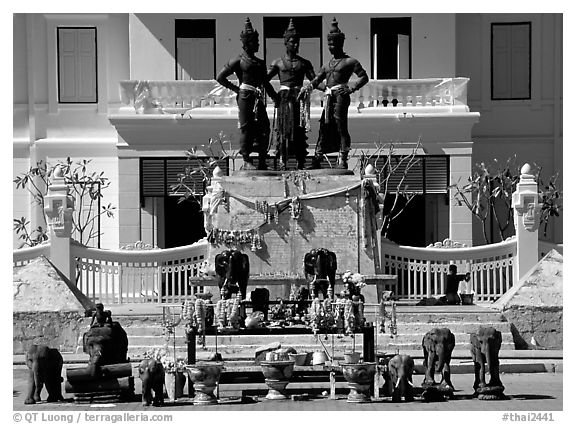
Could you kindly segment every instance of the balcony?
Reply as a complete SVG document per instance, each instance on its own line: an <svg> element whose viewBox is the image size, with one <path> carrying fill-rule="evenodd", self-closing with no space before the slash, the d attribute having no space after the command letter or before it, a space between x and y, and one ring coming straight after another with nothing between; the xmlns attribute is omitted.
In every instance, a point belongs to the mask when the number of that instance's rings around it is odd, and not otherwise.
<svg viewBox="0 0 576 424"><path fill-rule="evenodd" d="M195 144L201 144L221 131L232 136L237 130L237 112L235 93L221 86L214 80L186 81L142 81L131 80L120 82L122 105L116 113L110 113L109 118L122 138L119 147L168 150L187 148ZM373 145L375 141L389 141L393 140L414 141L418 138L432 140L469 140L471 126L479 119L479 114L470 112L467 103L467 90L468 78L431 78L426 79L392 80L372 80L358 91L352 94L349 112L349 126L354 142ZM322 110L323 93L315 89L311 97L311 142L315 139ZM273 102L268 101L268 114L272 121L274 114ZM276 80L271 83L277 90L280 83Z"/></svg>

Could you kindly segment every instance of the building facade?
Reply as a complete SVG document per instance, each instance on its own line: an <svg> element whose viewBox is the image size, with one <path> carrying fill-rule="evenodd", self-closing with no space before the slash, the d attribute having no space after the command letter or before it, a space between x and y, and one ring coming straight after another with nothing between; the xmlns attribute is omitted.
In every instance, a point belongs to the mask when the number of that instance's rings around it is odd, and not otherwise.
<svg viewBox="0 0 576 424"><path fill-rule="evenodd" d="M223 132L231 143L231 151L237 150L235 99L218 89L213 79L222 66L241 51L239 36L246 16L235 14L14 14L14 126L13 137L14 177L39 160L55 163L66 158L91 159L90 169L104 172L111 182L101 202L117 205L114 217L102 217L99 224L102 235L98 244L104 248L116 248L139 240L165 248L192 243L203 236L203 219L199 203L179 201L169 188L186 163L184 151L193 148L206 155L208 140ZM410 184L419 195L400 223L394 238L401 243L421 245L448 238L470 244L482 243L481 231L466 208L453 203L448 184L465 181L476 162L503 161L516 153L518 163L536 162L547 176L562 170L562 14L335 14L346 37L345 50L361 62L372 80L353 100L349 118L354 154L349 166L360 173L359 157L378 155L375 145L393 143L398 157L416 150L419 160ZM294 19L302 33L301 52L317 68L330 59L325 39L333 15L294 15ZM261 46L259 54L268 64L283 53L282 35L290 14L250 14L251 21L260 34ZM42 213L24 190L14 190L14 218L29 217L33 227L42 222ZM311 153L316 142L321 105L314 102L311 108L312 126L308 141ZM551 241L562 243L561 219L556 219L546 237ZM237 160L226 161L226 173L238 168Z"/></svg>

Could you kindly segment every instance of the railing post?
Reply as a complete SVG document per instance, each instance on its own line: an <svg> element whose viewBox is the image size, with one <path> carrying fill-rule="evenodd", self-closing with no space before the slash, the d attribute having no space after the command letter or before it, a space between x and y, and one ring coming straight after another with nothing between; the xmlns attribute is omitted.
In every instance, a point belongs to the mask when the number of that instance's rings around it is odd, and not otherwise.
<svg viewBox="0 0 576 424"><path fill-rule="evenodd" d="M517 247L514 282L516 282L524 276L538 261L538 230L540 222L540 213L542 205L539 201L538 187L534 175L531 174L531 168L529 164L525 164L521 170L520 180L513 195L514 219L516 233Z"/></svg>
<svg viewBox="0 0 576 424"><path fill-rule="evenodd" d="M76 277L76 267L74 262L71 257L70 247L72 227L72 215L74 208L74 199L68 194L68 190L61 166L57 165L53 171L51 184L48 188L48 193L44 199L45 204L44 209L49 229L50 240L51 244L50 249L50 259L54 266L72 282L75 283Z"/></svg>

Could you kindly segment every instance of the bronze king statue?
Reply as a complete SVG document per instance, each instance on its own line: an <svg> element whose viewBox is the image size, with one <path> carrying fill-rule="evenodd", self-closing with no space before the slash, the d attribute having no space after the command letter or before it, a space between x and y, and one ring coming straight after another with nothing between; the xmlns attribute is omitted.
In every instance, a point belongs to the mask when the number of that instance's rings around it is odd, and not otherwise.
<svg viewBox="0 0 576 424"><path fill-rule="evenodd" d="M259 33L253 29L251 21L248 17L245 22L245 27L240 36L244 51L238 56L229 60L219 73L216 79L223 86L235 92L239 111L240 147L239 151L243 159L243 170L255 170L250 154L255 150L258 154L258 170L267 170L266 160L270 130L270 123L266 111L264 88L272 98L276 98L276 94L269 82L267 75L267 69L263 60L254 55L259 49ZM237 77L240 85L238 86L229 81L228 77L234 73Z"/></svg>
<svg viewBox="0 0 576 424"><path fill-rule="evenodd" d="M347 55L343 50L345 35L338 27L338 23L334 17L330 31L327 36L328 48L333 56L327 64L322 66L318 74L311 82L306 91L320 87L321 82L326 81L324 108L321 118L319 134L312 163L309 169L319 169L324 154L339 152L338 169L348 169L347 161L349 152L351 148L351 139L348 129L348 108L350 104L350 94L358 90L368 82L368 75L358 60ZM358 78L354 85L348 83L353 72Z"/></svg>
<svg viewBox="0 0 576 424"><path fill-rule="evenodd" d="M290 19L289 25L283 35L286 52L284 56L273 61L268 72L268 78L271 79L278 75L280 83L280 88L276 100L277 107L276 132L276 155L279 159L279 171L287 170L288 156L295 156L297 161L297 169L304 169L308 146L306 132L309 127L309 102L308 91L303 91L304 76L312 81L315 75L311 62L298 55L300 40L300 36L295 27L292 19ZM300 104L307 101L308 109L305 104ZM303 95L298 98L302 91Z"/></svg>

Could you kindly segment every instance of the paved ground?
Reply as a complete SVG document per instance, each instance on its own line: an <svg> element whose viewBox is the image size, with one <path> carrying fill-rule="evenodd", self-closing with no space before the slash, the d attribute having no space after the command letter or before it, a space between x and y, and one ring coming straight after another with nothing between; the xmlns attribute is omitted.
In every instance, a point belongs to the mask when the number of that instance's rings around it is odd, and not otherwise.
<svg viewBox="0 0 576 424"><path fill-rule="evenodd" d="M228 399L225 393L221 400L223 404L212 406L193 406L187 397L174 404L169 403L163 408L142 407L139 401L112 405L77 405L72 402L70 394L65 394L66 402L57 404L24 405L26 385L26 369L17 366L13 372L13 411L86 411L110 413L120 411L146 411L152 413L164 413L170 411L266 411L335 411L352 410L373 411L377 410L394 411L499 411L507 412L514 411L563 411L563 374L551 372L543 373L502 374L502 380L506 388L507 399L499 401L482 401L472 398L473 374L454 374L453 380L456 390L454 399L440 403L424 403L418 398L412 403L392 403L389 398L366 404L350 404L346 402L346 389L342 392L337 400L318 398L307 401L267 401L261 396L249 403L241 403L240 399ZM417 375L414 380L417 387L421 383L423 376ZM136 393L141 393L140 380L136 379ZM559 412L553 420L558 421ZM529 417L523 421L530 421Z"/></svg>

